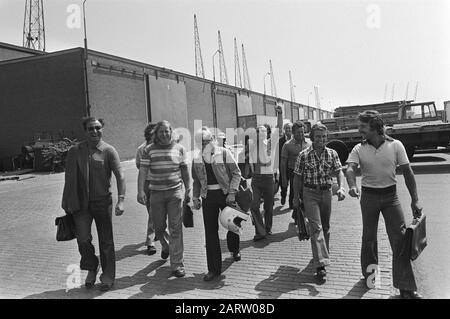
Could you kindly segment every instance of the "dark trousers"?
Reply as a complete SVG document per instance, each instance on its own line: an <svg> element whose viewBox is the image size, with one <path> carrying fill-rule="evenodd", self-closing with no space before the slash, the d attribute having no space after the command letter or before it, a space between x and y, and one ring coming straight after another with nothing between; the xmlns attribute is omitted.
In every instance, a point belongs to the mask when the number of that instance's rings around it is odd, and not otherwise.
<svg viewBox="0 0 450 319"><path fill-rule="evenodd" d="M368 265L378 265L377 231L380 211L383 215L390 244L392 249L393 255L392 272L393 270L393 284L395 288L409 290L417 290L416 284L412 268L411 262L408 256L401 256L401 251L404 238L404 232L405 226L404 215L396 192L381 195L364 192L363 190L360 201L362 213L363 231L361 253L361 261L362 273L366 277L370 275L367 271Z"/></svg>
<svg viewBox="0 0 450 319"><path fill-rule="evenodd" d="M272 227L273 213L274 196L273 191L274 185L273 174L265 174L263 175L254 175L252 179L251 185L253 193L253 200L251 206L251 211L253 219L255 226L255 231L256 235L265 236L267 232L271 231ZM264 223L260 211L261 198L263 198L264 204L263 203L264 211Z"/></svg>
<svg viewBox="0 0 450 319"><path fill-rule="evenodd" d="M226 195L224 195L222 190L208 190L206 199L203 199L203 218L205 231L206 247L208 271L216 274L220 274L222 270L222 257L219 236L218 232L219 228L218 217L221 210L226 207ZM227 242L228 250L233 253L239 252L240 238L236 233L229 231L227 233Z"/></svg>
<svg viewBox="0 0 450 319"><path fill-rule="evenodd" d="M79 251L81 255L80 268L83 270L96 270L98 266L99 262L98 258L95 254L95 249L92 243L92 235L91 233L92 221L95 220L98 236L100 252L100 259L102 270L102 274L100 278L102 283L110 284L114 283L116 266L115 261L115 251L113 238L112 217L112 198L110 197L105 200L90 202L87 211L78 211L73 214L76 230L76 235Z"/></svg>
<svg viewBox="0 0 450 319"><path fill-rule="evenodd" d="M287 176L288 178L290 191L289 192L289 204L291 208L293 206L294 190L293 184L294 176L294 170L288 168L287 171Z"/></svg>

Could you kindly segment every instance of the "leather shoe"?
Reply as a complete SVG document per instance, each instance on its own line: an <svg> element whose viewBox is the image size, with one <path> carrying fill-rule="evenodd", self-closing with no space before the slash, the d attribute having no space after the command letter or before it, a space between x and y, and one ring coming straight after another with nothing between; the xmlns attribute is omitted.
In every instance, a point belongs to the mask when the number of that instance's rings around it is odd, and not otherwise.
<svg viewBox="0 0 450 319"><path fill-rule="evenodd" d="M102 283L100 286L100 290L104 292L110 290L113 286L113 284Z"/></svg>
<svg viewBox="0 0 450 319"><path fill-rule="evenodd" d="M234 261L240 261L241 259L241 255L239 251L234 253L233 252L233 257Z"/></svg>
<svg viewBox="0 0 450 319"><path fill-rule="evenodd" d="M163 251L161 253L161 258L165 260L169 257L169 252Z"/></svg>
<svg viewBox="0 0 450 319"><path fill-rule="evenodd" d="M184 277L185 275L185 271L182 269L178 269L172 272L173 277L174 276L180 278L180 277Z"/></svg>
<svg viewBox="0 0 450 319"><path fill-rule="evenodd" d="M147 246L147 253L148 255L152 255L156 254L157 250L156 251L156 247L152 246Z"/></svg>
<svg viewBox="0 0 450 319"><path fill-rule="evenodd" d="M203 278L204 281L210 281L219 276L219 275L213 272L208 272Z"/></svg>
<svg viewBox="0 0 450 319"><path fill-rule="evenodd" d="M403 299L423 299L423 296L422 296L415 291L407 290L400 290L400 297Z"/></svg>
<svg viewBox="0 0 450 319"><path fill-rule="evenodd" d="M97 266L96 270L89 270L85 282L85 287L88 289L90 289L94 287L97 275L99 270L99 266Z"/></svg>

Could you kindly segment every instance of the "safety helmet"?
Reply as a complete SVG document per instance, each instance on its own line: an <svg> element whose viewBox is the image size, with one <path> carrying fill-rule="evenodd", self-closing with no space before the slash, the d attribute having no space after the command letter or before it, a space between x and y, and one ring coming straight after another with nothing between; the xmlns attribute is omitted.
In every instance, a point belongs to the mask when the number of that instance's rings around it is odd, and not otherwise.
<svg viewBox="0 0 450 319"><path fill-rule="evenodd" d="M240 211L236 208L227 206L220 212L219 216L219 220L221 225L228 230L237 234L240 235L242 234L242 227L241 223L242 221L246 221L249 219L249 215Z"/></svg>

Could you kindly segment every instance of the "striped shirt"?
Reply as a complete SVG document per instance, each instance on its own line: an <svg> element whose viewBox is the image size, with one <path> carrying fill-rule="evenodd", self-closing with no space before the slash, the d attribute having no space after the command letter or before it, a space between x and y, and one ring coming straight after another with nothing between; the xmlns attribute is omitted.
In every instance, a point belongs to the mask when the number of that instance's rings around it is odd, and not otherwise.
<svg viewBox="0 0 450 319"><path fill-rule="evenodd" d="M140 165L143 167L148 167L149 190L158 190L158 191L174 189L178 187L182 184L181 168L186 165L186 153L184 147L180 144L173 142L168 145L159 145L154 143L147 146L145 148L140 161Z"/></svg>
<svg viewBox="0 0 450 319"><path fill-rule="evenodd" d="M325 147L321 154L320 159L312 145L310 147L302 151L298 156L295 167L294 173L298 175L303 175L303 183L317 186L332 185L332 178L331 174L336 171L342 169L342 166L337 153L335 150Z"/></svg>

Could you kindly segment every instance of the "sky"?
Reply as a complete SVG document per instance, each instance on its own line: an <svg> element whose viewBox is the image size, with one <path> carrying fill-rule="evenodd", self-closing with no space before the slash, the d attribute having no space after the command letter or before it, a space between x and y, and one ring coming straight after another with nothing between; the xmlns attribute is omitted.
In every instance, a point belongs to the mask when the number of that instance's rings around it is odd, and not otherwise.
<svg viewBox="0 0 450 319"><path fill-rule="evenodd" d="M206 77L212 80L212 56L218 48L217 31L220 29L229 83L234 85L234 37L239 45L244 44L252 90L263 93L264 81L270 94L270 78L265 76L271 59L278 96L290 100L289 70L292 74L296 102L315 106L314 85L319 86L321 108L329 110L345 105L366 104L383 102L387 86L387 101L392 100L392 88L395 84L394 100L406 99L406 86L409 81L408 99L413 99L417 82L417 101L436 101L438 109L443 109L443 101L450 100L450 0L402 0L380 1L346 0L155 0L86 0L86 13L88 48L95 50L195 75L194 14L197 15L203 60ZM82 0L44 0L47 52L83 46ZM22 38L25 0L0 0L0 41L22 46ZM239 57L242 71L242 57L239 51Z"/></svg>

